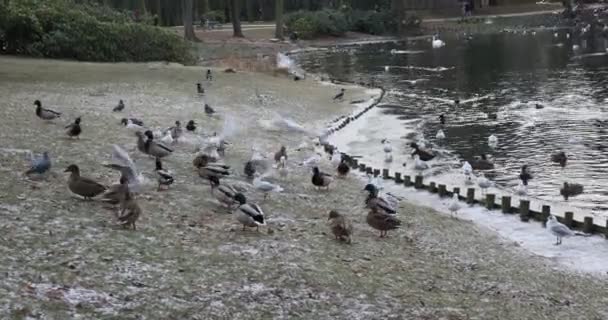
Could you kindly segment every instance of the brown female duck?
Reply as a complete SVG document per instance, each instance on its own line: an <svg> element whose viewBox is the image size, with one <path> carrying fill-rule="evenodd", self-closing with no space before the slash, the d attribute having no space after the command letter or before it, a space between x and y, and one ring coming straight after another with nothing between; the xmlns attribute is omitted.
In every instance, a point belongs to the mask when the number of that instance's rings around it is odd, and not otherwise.
<svg viewBox="0 0 608 320"><path fill-rule="evenodd" d="M89 178L84 177L80 176L80 171L78 165L72 164L66 168L65 172L72 172L68 180L68 186L71 192L81 196L86 200L94 197L101 194L108 189L107 187Z"/></svg>

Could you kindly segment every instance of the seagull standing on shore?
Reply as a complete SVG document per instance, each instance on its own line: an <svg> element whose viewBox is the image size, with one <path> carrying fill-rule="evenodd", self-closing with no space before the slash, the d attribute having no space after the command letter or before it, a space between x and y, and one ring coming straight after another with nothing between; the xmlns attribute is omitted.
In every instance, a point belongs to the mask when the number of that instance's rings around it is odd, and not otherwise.
<svg viewBox="0 0 608 320"><path fill-rule="evenodd" d="M419 175L423 175L422 174L425 170L429 169L429 164L424 161L421 160L419 156L419 155L416 154L414 157L415 165L414 164L414 169L417 171L419 171Z"/></svg>
<svg viewBox="0 0 608 320"><path fill-rule="evenodd" d="M448 209L450 212L452 217L454 217L462 207L462 206L459 199L459 195L456 193L454 193L453 198L448 207Z"/></svg>
<svg viewBox="0 0 608 320"><path fill-rule="evenodd" d="M565 225L557 221L556 216L550 215L547 222L546 227L549 232L557 238L555 245L562 245L562 238L567 237L573 236L576 234Z"/></svg>
<svg viewBox="0 0 608 320"><path fill-rule="evenodd" d="M482 191L482 194L484 194L488 191L486 190L492 186L492 185L491 181L487 179L483 173L482 173L480 178L478 180L478 184Z"/></svg>

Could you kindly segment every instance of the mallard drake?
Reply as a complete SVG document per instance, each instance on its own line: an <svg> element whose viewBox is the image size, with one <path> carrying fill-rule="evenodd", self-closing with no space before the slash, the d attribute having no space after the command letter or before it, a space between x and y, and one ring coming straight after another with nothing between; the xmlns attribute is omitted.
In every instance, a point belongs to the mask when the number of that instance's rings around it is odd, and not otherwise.
<svg viewBox="0 0 608 320"><path fill-rule="evenodd" d="M351 236L353 232L353 227L351 221L345 216L334 210L329 211L329 217L328 219L330 228L335 237L336 240L344 241L349 244L351 243Z"/></svg>
<svg viewBox="0 0 608 320"><path fill-rule="evenodd" d="M209 155L202 153L196 156L193 160L193 166L196 168L207 166L208 164L216 162L218 159L210 157Z"/></svg>
<svg viewBox="0 0 608 320"><path fill-rule="evenodd" d="M346 89L342 88L341 88L339 93L337 94L333 97L333 101L340 100L338 101L342 101L344 97Z"/></svg>
<svg viewBox="0 0 608 320"><path fill-rule="evenodd" d="M318 188L325 187L329 190L329 186L333 180L332 176L328 174L321 172L318 167L314 167L313 170L313 175L311 180L313 185Z"/></svg>
<svg viewBox="0 0 608 320"><path fill-rule="evenodd" d="M346 177L348 174L350 170L350 168L348 164L346 163L346 159L342 158L340 163L337 168L338 176L341 177Z"/></svg>
<svg viewBox="0 0 608 320"><path fill-rule="evenodd" d="M561 194L567 202L570 197L573 197L582 194L584 190L583 186L579 184L573 183L564 182L563 186L560 190L560 194Z"/></svg>
<svg viewBox="0 0 608 320"><path fill-rule="evenodd" d="M71 138L75 137L78 138L82 131L80 124L81 122L81 117L77 117L73 123L65 127L67 129L66 131L67 135Z"/></svg>
<svg viewBox="0 0 608 320"><path fill-rule="evenodd" d="M281 146L280 150L274 154L274 157L275 163L279 163L281 158L281 157L285 157L287 159L286 147L285 146Z"/></svg>
<svg viewBox="0 0 608 320"><path fill-rule="evenodd" d="M117 104L113 109L113 112L120 112L124 110L125 106L123 100L119 100L118 106Z"/></svg>
<svg viewBox="0 0 608 320"><path fill-rule="evenodd" d="M172 149L162 143L154 141L153 133L149 130L144 133L148 138L145 142L144 147L145 153L158 158L162 158L170 155L173 151Z"/></svg>
<svg viewBox="0 0 608 320"><path fill-rule="evenodd" d="M234 198L239 204L239 205L235 212L235 216L237 220L243 225L243 231L247 227L254 227L257 229L261 226L265 225L264 213L260 207L256 204L248 204L245 196L241 193L237 193Z"/></svg>
<svg viewBox="0 0 608 320"><path fill-rule="evenodd" d="M487 155L483 154L480 156L475 158L470 161L470 164L474 170L489 170L494 169L494 164L492 160L487 157Z"/></svg>
<svg viewBox="0 0 608 320"><path fill-rule="evenodd" d="M215 110L209 105L205 103L204 106L204 112L208 115L210 116L214 114L215 112Z"/></svg>
<svg viewBox="0 0 608 320"><path fill-rule="evenodd" d="M413 156L418 155L422 161L429 161L436 157L435 156L435 155L432 151L421 148L417 143L412 142L409 146L415 150L412 153L412 158Z"/></svg>
<svg viewBox="0 0 608 320"><path fill-rule="evenodd" d="M196 84L197 88L197 93L200 95L204 95L205 93L204 87L203 89L201 82Z"/></svg>
<svg viewBox="0 0 608 320"><path fill-rule="evenodd" d="M103 201L111 204L116 205L123 202L129 191L128 186L128 180L125 176L121 176L118 184L111 185L102 195L100 198L102 202Z"/></svg>
<svg viewBox="0 0 608 320"><path fill-rule="evenodd" d="M186 126L186 130L190 132L192 132L196 131L196 124L194 120L189 120Z"/></svg>
<svg viewBox="0 0 608 320"><path fill-rule="evenodd" d="M253 179L256 172L254 161L250 161L252 160L246 162L244 168L244 172L245 176L251 179Z"/></svg>
<svg viewBox="0 0 608 320"><path fill-rule="evenodd" d="M531 174L528 169L528 167L527 165L523 165L521 169L521 171L519 177L525 187L526 186L528 185L528 181L532 179L533 178Z"/></svg>
<svg viewBox="0 0 608 320"><path fill-rule="evenodd" d="M264 199L268 199L267 198L270 192L275 192L279 193L283 191L282 187L276 184L271 183L267 181L262 180L263 177L259 176L256 176L253 180L253 186L258 190L264 193Z"/></svg>
<svg viewBox="0 0 608 320"><path fill-rule="evenodd" d="M211 187L211 192L218 201L223 205L227 206L228 208L232 208L233 205L239 203L235 199L237 192L232 186L226 184L222 185L220 183L220 179L214 176L210 176L209 180Z"/></svg>
<svg viewBox="0 0 608 320"><path fill-rule="evenodd" d="M156 170L155 168L155 170L158 176L158 186L157 190L160 191L162 190L161 187L165 187L168 189L171 184L173 184L174 180L174 179L170 172L164 169L163 168L162 164L161 159L157 157L155 161Z"/></svg>
<svg viewBox="0 0 608 320"><path fill-rule="evenodd" d="M40 100L36 100L34 103L35 107L36 105L36 110L35 112L38 117L44 120L52 120L60 117L61 113L55 111L50 109L43 108L41 104Z"/></svg>
<svg viewBox="0 0 608 320"><path fill-rule="evenodd" d="M546 226L547 230L557 239L555 245L562 245L562 238L566 237L570 237L575 235L575 233L565 225L557 221L556 217L551 214L548 218Z"/></svg>
<svg viewBox="0 0 608 320"><path fill-rule="evenodd" d="M75 194L82 196L85 200L89 200L94 197L101 194L108 189L107 187L89 178L83 177L80 176L80 171L78 165L73 164L68 166L64 172L70 172L71 174L68 180L68 186L69 190Z"/></svg>
<svg viewBox="0 0 608 320"><path fill-rule="evenodd" d="M48 172L51 168L52 164L48 152L44 151L46 152L43 152L42 157L34 157L31 159L31 163L30 167L25 173L26 176L35 175L43 175Z"/></svg>
<svg viewBox="0 0 608 320"><path fill-rule="evenodd" d="M377 187L373 184L370 183L365 186L364 191L368 191L368 196L365 201L366 207L372 209L376 208L376 209L384 212L388 214L396 214L397 212L394 204L388 201L384 197L379 196L379 191Z"/></svg>
<svg viewBox="0 0 608 320"><path fill-rule="evenodd" d="M132 230L136 230L136 225L135 223L141 215L142 211L132 193L130 193L127 186L127 191L123 200L121 204L121 211L118 217L119 224L126 228L130 226L132 227Z"/></svg>
<svg viewBox="0 0 608 320"><path fill-rule="evenodd" d="M380 237L384 237L387 236L388 231L398 229L401 225L401 221L394 215L388 214L379 209L374 206L369 212L365 221L373 228L380 231Z"/></svg>
<svg viewBox="0 0 608 320"><path fill-rule="evenodd" d="M561 151L551 155L551 161L555 163L559 163L562 168L563 168L566 166L568 159L566 153L562 151Z"/></svg>
<svg viewBox="0 0 608 320"><path fill-rule="evenodd" d="M211 177L216 177L219 179L226 177L230 175L230 170L229 172L230 167L226 165L216 164L208 164L207 166L203 166L198 168L198 173L200 177L208 180Z"/></svg>

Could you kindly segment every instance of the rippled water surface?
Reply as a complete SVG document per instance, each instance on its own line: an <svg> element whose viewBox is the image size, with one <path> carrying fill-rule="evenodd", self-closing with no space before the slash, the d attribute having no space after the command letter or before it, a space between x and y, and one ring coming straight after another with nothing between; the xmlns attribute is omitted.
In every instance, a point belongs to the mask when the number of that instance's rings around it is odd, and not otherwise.
<svg viewBox="0 0 608 320"><path fill-rule="evenodd" d="M360 133L374 136L354 149L365 157L382 159L380 140L394 131L401 132L396 141L392 139L396 154L405 159L411 150L406 146L412 141L425 142L441 155L431 163L432 169L424 175L439 176L458 172L461 159L469 159L484 152L495 157L496 168L486 173L503 189L515 188L518 183L519 168L526 163L532 168L534 179L528 190L530 197L546 200L564 202L559 196L559 188L564 181L582 183L586 193L568 201L569 205L605 215L608 211L608 131L608 59L605 39L599 36L582 37L574 31L570 37L568 31L540 31L534 33L507 33L466 38L447 38L445 47L433 50L430 41L360 45L297 54L296 60L307 70L345 80L371 82L384 87L388 92L382 110L387 122L374 122ZM563 149L569 156L568 166L564 169L550 162L550 154ZM445 114L447 122L443 129L447 137L444 141L436 140L436 132L442 128L438 120L439 114ZM487 140L492 133L499 139L497 149L489 148ZM397 157L391 167L396 168L404 161ZM535 104L542 104L544 109L536 109ZM460 105L453 104L455 99L460 99Z"/></svg>

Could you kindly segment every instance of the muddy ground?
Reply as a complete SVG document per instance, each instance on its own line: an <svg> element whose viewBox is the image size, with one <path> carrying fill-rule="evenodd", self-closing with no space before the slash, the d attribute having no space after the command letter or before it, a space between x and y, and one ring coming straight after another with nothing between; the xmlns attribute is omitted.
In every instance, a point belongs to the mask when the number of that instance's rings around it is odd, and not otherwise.
<svg viewBox="0 0 608 320"><path fill-rule="evenodd" d="M218 110L219 117L207 118L194 85L203 77L203 68L160 64L100 64L8 58L0 58L0 174L0 274L0 317L4 319L296 319L607 319L607 281L550 268L550 261L533 256L514 244L468 222L450 218L426 208L402 203L399 214L405 226L384 240L366 224L361 181L355 176L336 182L328 192L314 190L310 182L310 169L297 164L312 154L293 150L305 139L302 134L264 130L258 121L280 111L310 128L320 128L338 115L347 114L353 108L347 101L371 97L369 92L349 87L346 102L333 104L330 98L338 88L309 81L297 82L262 74L215 72L216 79L209 85L206 101ZM250 201L258 202L266 212L269 226L256 230L242 231L236 220L211 197L208 185L192 170L193 145L182 141L164 164L175 173L176 183L167 192L156 192L153 182L137 198L144 211L136 231L124 230L115 224L114 213L98 201L83 201L68 193L63 169L72 163L80 165L83 174L108 184L117 181L118 174L99 165L109 159L112 143L127 149L145 175L153 180L153 161L134 150L135 134L118 124L122 116L138 116L153 128L169 127L175 120L197 119L204 133L220 132L225 118L235 119L239 129L232 137L225 161L235 169L232 182L248 187L241 175L243 164L251 155L252 146L271 153L284 143L290 152L288 178L274 177L286 190L267 199L250 188L247 194ZM354 220L355 232L352 245L337 242L328 233L326 222L328 210L337 209ZM46 181L31 181L21 175L27 168L26 151L49 151L53 161L52 173ZM34 99L65 114L62 119L46 125L34 115ZM77 116L83 116L83 133L80 140L66 140L63 127ZM110 111L120 98L128 105L122 115ZM322 170L332 170L329 162L322 163Z"/></svg>

